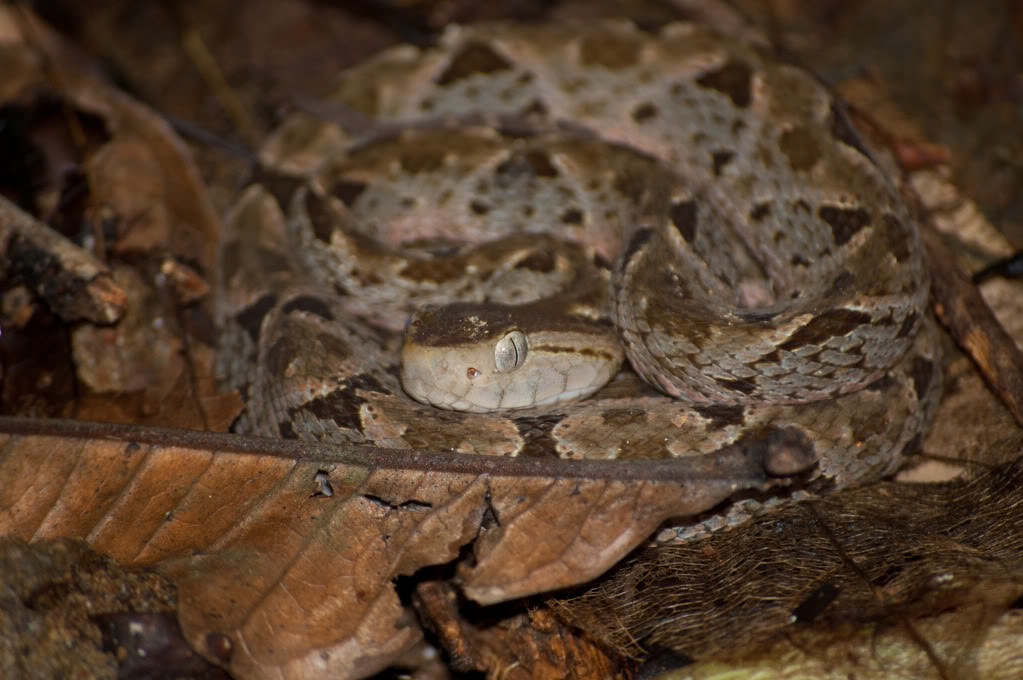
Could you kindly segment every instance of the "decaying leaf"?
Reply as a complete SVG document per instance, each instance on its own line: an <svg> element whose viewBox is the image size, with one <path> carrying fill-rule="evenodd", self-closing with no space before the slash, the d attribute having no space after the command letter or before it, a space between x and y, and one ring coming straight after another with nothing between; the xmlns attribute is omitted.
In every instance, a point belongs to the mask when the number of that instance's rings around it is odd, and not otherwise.
<svg viewBox="0 0 1023 680"><path fill-rule="evenodd" d="M502 608L471 607L466 605L463 598L442 571L435 579L424 573L415 589L413 603L420 618L446 651L451 669L463 672L490 668L508 680L528 679L553 680L564 677L567 668L578 678L616 678L620 666L617 656L594 638L579 635L575 628L558 617L551 608L542 606L533 599L517 602Z"/></svg>
<svg viewBox="0 0 1023 680"><path fill-rule="evenodd" d="M48 302L49 307L66 320L86 319L101 323L112 323L122 316L125 303L123 290L114 283L110 271L93 257L0 195L0 279L14 278L23 281Z"/></svg>
<svg viewBox="0 0 1023 680"><path fill-rule="evenodd" d="M453 561L471 543L474 560L458 576L465 593L485 604L582 583L600 574L646 539L664 519L705 511L741 488L760 488L770 483L771 451L742 446L710 456L671 462L564 461L338 447L319 443L73 422L0 419L0 431L7 433L0 454L0 533L34 541L57 537L81 537L125 566L154 565L178 585L180 623L192 645L243 677L309 677L314 671L344 677L361 676L383 667L421 636L420 627L396 595L391 580L426 566Z"/></svg>
<svg viewBox="0 0 1023 680"><path fill-rule="evenodd" d="M0 13L0 25L12 39L0 42L0 65L7 64L16 69L0 91L4 101L18 101L20 105L31 105L30 93L42 91L64 98L65 113L71 121L88 119L100 121L104 138L67 153L79 164L89 183L90 203L85 210L87 220L97 226L105 221L114 228L113 250L161 249L198 264L206 272L211 272L218 228L217 217L189 151L165 121L143 105L83 69L82 56L29 13L3 9ZM59 64L59 78L54 82L43 63ZM29 37L39 42L30 45Z"/></svg>
<svg viewBox="0 0 1023 680"><path fill-rule="evenodd" d="M34 193L17 192L21 208L0 195L0 286L11 287L3 299L3 349L8 362L42 387L56 381L70 366L70 360L55 359L51 368L24 369L48 356L9 336L13 327L52 337L47 321L53 313L68 321L83 319L95 322L70 329L75 388L74 401L34 403L7 412L62 414L85 418L225 430L242 406L237 394L218 394L213 379L207 293L219 223L189 150L160 116L90 73L82 64L81 56L28 13L0 7L0 52L0 64L10 65L10 77L0 87L7 119L18 120L22 144L39 170ZM39 211L47 221L29 215L27 206ZM43 304L33 301L27 291L36 292Z"/></svg>

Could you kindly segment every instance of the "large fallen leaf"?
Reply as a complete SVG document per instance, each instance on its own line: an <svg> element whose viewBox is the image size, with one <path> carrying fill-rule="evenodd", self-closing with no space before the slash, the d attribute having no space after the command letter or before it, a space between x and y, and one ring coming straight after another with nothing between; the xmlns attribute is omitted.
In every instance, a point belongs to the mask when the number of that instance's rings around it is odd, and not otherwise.
<svg viewBox="0 0 1023 680"><path fill-rule="evenodd" d="M79 422L0 418L0 533L34 541L58 537L81 537L123 565L154 565L179 586L179 616L184 633L196 648L244 678L364 676L381 668L420 637L420 628L391 585L394 578L456 559L464 546L474 544L474 562L460 570L463 591L485 604L585 582L602 573L649 536L663 520L707 510L738 490L770 485L768 471L799 456L794 447L754 444L684 461L578 461L492 457L334 446L318 443Z"/></svg>

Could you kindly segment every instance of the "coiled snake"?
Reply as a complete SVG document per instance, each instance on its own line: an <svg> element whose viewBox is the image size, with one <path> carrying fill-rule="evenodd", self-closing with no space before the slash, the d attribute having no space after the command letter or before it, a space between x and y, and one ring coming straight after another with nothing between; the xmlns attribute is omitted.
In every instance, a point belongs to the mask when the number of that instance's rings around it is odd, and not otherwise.
<svg viewBox="0 0 1023 680"><path fill-rule="evenodd" d="M490 25L449 29L435 49L395 48L345 73L334 102L375 122L368 132L350 133L335 125L285 125L262 155L278 172L247 188L232 214L222 251L221 372L250 399L238 429L268 435L480 454L639 459L694 456L783 429L803 434L818 458L812 473L768 495L751 495L665 534L670 538L698 537L790 498L822 493L891 473L916 443L932 417L940 389L939 346L927 315L928 280L915 221L828 91L808 73L699 26L674 23L653 36L621 22L577 27ZM646 384L619 369L624 357Z"/></svg>

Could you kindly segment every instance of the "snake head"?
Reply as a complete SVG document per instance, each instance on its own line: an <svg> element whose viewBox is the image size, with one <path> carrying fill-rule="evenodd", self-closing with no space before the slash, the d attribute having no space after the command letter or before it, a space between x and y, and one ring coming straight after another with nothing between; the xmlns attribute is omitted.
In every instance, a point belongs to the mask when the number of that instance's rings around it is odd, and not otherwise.
<svg viewBox="0 0 1023 680"><path fill-rule="evenodd" d="M456 303L451 305L424 307L413 314L407 326L401 357L401 383L407 394L418 401L444 409L479 412L547 405L589 396L617 373L624 358L613 332L594 323L542 313L532 306L519 307L489 304Z"/></svg>

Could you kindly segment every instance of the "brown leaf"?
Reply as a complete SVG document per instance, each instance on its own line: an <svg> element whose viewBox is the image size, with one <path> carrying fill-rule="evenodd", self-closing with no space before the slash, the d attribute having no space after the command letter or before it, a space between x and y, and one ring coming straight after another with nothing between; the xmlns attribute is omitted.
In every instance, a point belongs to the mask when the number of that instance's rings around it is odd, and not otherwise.
<svg viewBox="0 0 1023 680"><path fill-rule="evenodd" d="M125 292L114 283L109 270L93 257L5 198L0 196L0 271L1 277L11 276L23 280L45 299L56 314L67 320L85 319L101 323L112 323L122 315L125 303Z"/></svg>
<svg viewBox="0 0 1023 680"><path fill-rule="evenodd" d="M0 450L0 533L34 541L57 537L81 537L123 565L154 565L178 585L180 622L191 644L241 677L352 677L377 671L420 638L419 626L395 594L392 579L456 559L464 546L472 545L476 564L460 568L464 591L481 602L495 602L580 583L596 577L648 537L663 520L707 510L739 489L766 487L772 450L735 447L710 456L683 461L649 462L543 460L342 447L315 443L66 421L37 421L0 418L0 431L8 433Z"/></svg>
<svg viewBox="0 0 1023 680"><path fill-rule="evenodd" d="M169 125L152 111L90 73L83 65L89 62L28 12L17 13L0 8L0 27L7 31L9 39L0 45L0 64L11 64L19 71L11 74L14 85L0 89L4 100L30 96L34 89L58 87L67 119L81 128L84 118L101 121L106 137L102 145L88 153L83 168L89 181L90 198L86 217L95 225L111 221L117 224L116 242L124 238L123 249L163 249L197 263L205 272L213 272L214 254L219 222L188 148L173 132Z"/></svg>
<svg viewBox="0 0 1023 680"><path fill-rule="evenodd" d="M936 230L924 227L922 234L931 264L937 273L932 282L935 310L939 318L960 345L977 363L985 378L1012 413L1019 424L1023 426L1023 354L992 312L976 287L962 270Z"/></svg>
<svg viewBox="0 0 1023 680"><path fill-rule="evenodd" d="M213 371L213 349L203 345L194 345L189 350L187 367L182 361L176 364L177 372L169 375L171 382L155 383L138 392L118 392L110 394L89 393L82 396L76 403L75 417L85 420L99 420L112 423L131 423L143 425L169 426L225 433L244 407L244 403L237 391L227 393L219 391Z"/></svg>
<svg viewBox="0 0 1023 680"><path fill-rule="evenodd" d="M45 306L65 320L84 318L104 325L78 325L72 332L73 356L78 382L68 402L50 405L49 412L108 420L226 430L241 408L239 395L217 395L208 343L212 343L205 277L212 273L219 222L188 149L160 116L91 74L88 61L25 11L0 7L0 31L9 38L0 45L0 62L16 69L0 91L26 118L22 142L50 172L22 203L37 206L52 224L92 245L97 257L0 196L0 271L3 284L25 283L45 301ZM4 322L14 318L27 327L34 311L23 288L13 288L4 297ZM75 186L54 186L72 175ZM7 355L15 365L25 364L24 357ZM65 202L67 191L79 198ZM23 342L17 350L33 349Z"/></svg>
<svg viewBox="0 0 1023 680"><path fill-rule="evenodd" d="M488 608L480 608L468 613L455 589L442 573L438 579L425 579L416 586L412 601L422 619L447 652L452 669L460 672L500 669L505 680L527 680L531 678L556 679L564 678L567 670L576 678L605 678L620 677L618 660L603 646L586 636L579 636L575 629L556 618L551 609L537 606L532 600L516 602L496 614Z"/></svg>

